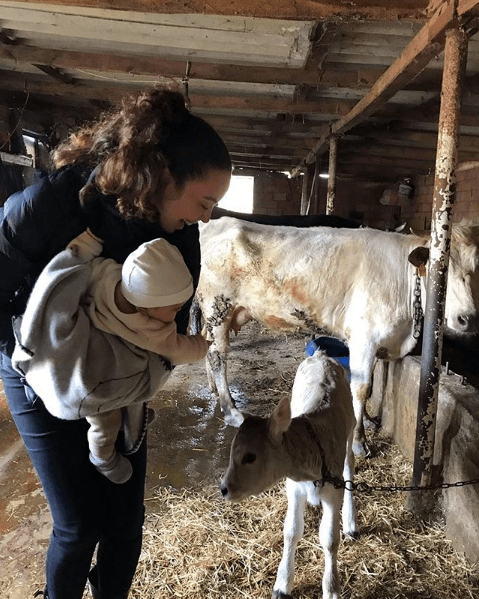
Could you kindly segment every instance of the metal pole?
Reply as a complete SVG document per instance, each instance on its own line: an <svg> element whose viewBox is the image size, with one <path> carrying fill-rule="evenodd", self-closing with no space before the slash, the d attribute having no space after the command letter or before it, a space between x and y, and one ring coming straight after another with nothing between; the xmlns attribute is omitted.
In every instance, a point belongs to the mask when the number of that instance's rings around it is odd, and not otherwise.
<svg viewBox="0 0 479 599"><path fill-rule="evenodd" d="M330 140L329 157L328 184L327 196L326 205L326 214L333 214L334 210L334 206L336 191L336 182L337 160L337 150L338 142L336 137L332 137Z"/></svg>
<svg viewBox="0 0 479 599"><path fill-rule="evenodd" d="M301 200L300 215L307 215L308 197L308 191L309 169L305 168L303 172L302 189Z"/></svg>
<svg viewBox="0 0 479 599"><path fill-rule="evenodd" d="M438 132L438 140L435 171L435 180L431 227L431 244L429 261L426 305L424 317L424 333L418 405L416 441L412 485L426 486L432 484L433 472L434 442L444 326L444 310L446 294L452 219L452 210L456 192L456 182L455 171L457 162L459 138L461 89L466 67L468 38L464 31L456 28L446 32L446 39ZM434 494L422 492L411 492L408 498L408 508L420 515L427 515L434 506Z"/></svg>

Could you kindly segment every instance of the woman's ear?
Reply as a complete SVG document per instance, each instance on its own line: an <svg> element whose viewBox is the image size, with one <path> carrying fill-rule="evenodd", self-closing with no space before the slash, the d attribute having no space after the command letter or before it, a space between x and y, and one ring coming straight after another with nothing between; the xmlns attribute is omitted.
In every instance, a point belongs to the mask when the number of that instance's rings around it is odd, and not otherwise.
<svg viewBox="0 0 479 599"><path fill-rule="evenodd" d="M279 403L274 410L269 419L269 432L271 437L274 442L279 442L284 432L287 431L291 423L291 409L289 397L284 397Z"/></svg>

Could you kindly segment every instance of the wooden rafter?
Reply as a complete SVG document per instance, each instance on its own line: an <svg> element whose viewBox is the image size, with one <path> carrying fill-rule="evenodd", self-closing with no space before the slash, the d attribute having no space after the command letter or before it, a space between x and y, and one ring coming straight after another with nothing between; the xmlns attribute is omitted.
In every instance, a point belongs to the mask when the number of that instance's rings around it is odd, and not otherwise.
<svg viewBox="0 0 479 599"><path fill-rule="evenodd" d="M377 111L395 94L404 87L425 68L430 61L442 51L445 41L445 32L457 19L456 4L455 0L451 0L442 4L437 12L430 19L408 45L402 53L376 82L366 96L356 104L351 111L333 124L331 128L331 135L339 136L364 120ZM328 136L319 139L315 146L300 165L293 172L293 176L299 173L304 164L312 163L317 153L323 150L328 140ZM462 19L470 18L470 11L475 11L479 4L479 0L468 0L469 9L462 12Z"/></svg>
<svg viewBox="0 0 479 599"><path fill-rule="evenodd" d="M188 2L180 2L168 0L157 0L153 3L149 0L116 0L114 8L118 10L147 13L227 15L232 16L245 16L258 18L319 20L330 19L343 19L348 18L384 21L400 19L412 21L423 18L428 6L428 0L397 0L392 7L389 0L358 0L341 3L317 0L313 2L309 0L267 0L260 2L256 0L231 0L227 3L222 0L188 0ZM113 3L109 0L50 0L50 4L60 6L76 6L111 9ZM27 0L33 3L43 4L43 0Z"/></svg>

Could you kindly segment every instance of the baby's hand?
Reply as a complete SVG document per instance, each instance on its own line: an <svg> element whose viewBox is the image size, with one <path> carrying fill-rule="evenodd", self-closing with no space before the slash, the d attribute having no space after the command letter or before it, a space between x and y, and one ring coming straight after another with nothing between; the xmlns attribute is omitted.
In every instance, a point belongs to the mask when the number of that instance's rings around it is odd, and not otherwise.
<svg viewBox="0 0 479 599"><path fill-rule="evenodd" d="M89 228L75 238L66 247L72 249L76 256L77 256L82 260L86 262L94 259L102 253L103 247L101 240L92 234Z"/></svg>
<svg viewBox="0 0 479 599"><path fill-rule="evenodd" d="M205 354L208 350L210 345L211 345L211 342L205 339L200 333L196 335L191 336L196 339L198 344L202 347Z"/></svg>
<svg viewBox="0 0 479 599"><path fill-rule="evenodd" d="M203 328L201 332L201 335L208 341L209 345L211 345L213 341L213 338L211 334L208 330L206 326L203 326Z"/></svg>

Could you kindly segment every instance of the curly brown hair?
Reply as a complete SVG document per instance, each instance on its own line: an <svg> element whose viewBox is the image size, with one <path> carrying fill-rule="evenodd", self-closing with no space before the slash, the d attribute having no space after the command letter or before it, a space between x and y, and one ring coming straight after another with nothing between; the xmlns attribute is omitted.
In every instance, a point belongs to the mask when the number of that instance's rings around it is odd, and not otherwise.
<svg viewBox="0 0 479 599"><path fill-rule="evenodd" d="M164 190L171 177L179 189L187 182L204 178L211 169L231 171L231 160L226 146L216 131L205 121L189 112L180 93L164 89L156 88L148 91L125 97L119 109L103 115L98 122L84 126L69 136L52 154L54 165L58 168L72 164L84 164L96 169L94 182L86 185L80 192L80 200L84 205L97 189L104 194L117 196L117 208L126 217L137 217L155 221L158 217L157 203L161 201Z"/></svg>

